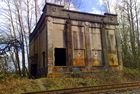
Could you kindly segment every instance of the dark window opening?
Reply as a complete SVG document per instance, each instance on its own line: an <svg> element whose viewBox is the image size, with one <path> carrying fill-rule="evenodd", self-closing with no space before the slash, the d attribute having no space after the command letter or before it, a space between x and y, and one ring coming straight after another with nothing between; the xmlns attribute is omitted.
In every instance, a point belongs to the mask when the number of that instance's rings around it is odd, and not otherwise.
<svg viewBox="0 0 140 94"><path fill-rule="evenodd" d="M66 49L64 48L55 48L55 66L66 66Z"/></svg>
<svg viewBox="0 0 140 94"><path fill-rule="evenodd" d="M35 59L34 63L37 64L38 64L38 54L35 54L35 56L34 61Z"/></svg>
<svg viewBox="0 0 140 94"><path fill-rule="evenodd" d="M43 58L43 66L45 69L45 52L42 52Z"/></svg>

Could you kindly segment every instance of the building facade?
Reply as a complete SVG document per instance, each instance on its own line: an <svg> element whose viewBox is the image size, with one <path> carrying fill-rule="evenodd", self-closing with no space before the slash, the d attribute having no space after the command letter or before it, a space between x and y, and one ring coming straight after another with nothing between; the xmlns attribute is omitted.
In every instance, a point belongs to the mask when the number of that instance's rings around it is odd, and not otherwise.
<svg viewBox="0 0 140 94"><path fill-rule="evenodd" d="M37 74L45 74L49 76L49 75L54 74L74 72L97 72L103 70L112 70L119 71L123 70L123 66L122 61L120 44L119 35L117 27L118 26L117 19L117 15L113 14L106 13L103 15L93 14L75 11L64 9L64 7L65 6L48 3L46 3L45 7L44 5L43 13L40 18L34 30L30 35L30 44L29 42L30 48L30 55L29 70L31 74L31 75L35 76Z"/></svg>

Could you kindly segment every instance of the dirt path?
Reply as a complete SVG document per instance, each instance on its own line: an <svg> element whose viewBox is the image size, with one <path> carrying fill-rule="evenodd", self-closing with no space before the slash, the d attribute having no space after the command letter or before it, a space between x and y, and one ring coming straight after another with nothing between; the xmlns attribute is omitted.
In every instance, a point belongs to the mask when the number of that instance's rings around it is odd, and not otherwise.
<svg viewBox="0 0 140 94"><path fill-rule="evenodd" d="M43 91L47 90L43 84L43 82L39 79L37 79L37 82L39 86Z"/></svg>

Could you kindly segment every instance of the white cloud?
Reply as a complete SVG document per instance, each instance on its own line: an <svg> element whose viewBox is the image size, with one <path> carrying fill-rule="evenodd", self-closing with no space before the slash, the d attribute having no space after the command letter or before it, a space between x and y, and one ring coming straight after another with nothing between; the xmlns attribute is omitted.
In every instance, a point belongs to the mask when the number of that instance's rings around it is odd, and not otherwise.
<svg viewBox="0 0 140 94"><path fill-rule="evenodd" d="M60 5L60 4L65 6L63 7L66 9L80 11L74 7L73 3L69 2L71 3L64 3L64 1L59 2L61 1L59 1L51 0L47 1L50 3L54 3Z"/></svg>
<svg viewBox="0 0 140 94"><path fill-rule="evenodd" d="M103 0L99 0L99 1L98 5L101 6L103 5Z"/></svg>
<svg viewBox="0 0 140 94"><path fill-rule="evenodd" d="M114 7L116 6L118 0L105 0L109 2L110 10L111 13L115 13L114 9L115 11ZM103 6L105 1L103 0L99 0L98 4L100 8L102 6ZM105 8L105 7L104 6L104 8Z"/></svg>
<svg viewBox="0 0 140 94"><path fill-rule="evenodd" d="M93 7L92 10L94 11L88 13L99 14L103 14L104 12L100 10L97 10L97 9Z"/></svg>

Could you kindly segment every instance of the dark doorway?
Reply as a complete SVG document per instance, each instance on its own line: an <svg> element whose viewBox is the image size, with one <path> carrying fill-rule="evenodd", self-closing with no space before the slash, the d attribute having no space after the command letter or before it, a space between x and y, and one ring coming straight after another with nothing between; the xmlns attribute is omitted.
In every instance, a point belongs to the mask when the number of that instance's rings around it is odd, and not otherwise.
<svg viewBox="0 0 140 94"><path fill-rule="evenodd" d="M55 66L66 66L66 49L64 48L55 48Z"/></svg>
<svg viewBox="0 0 140 94"><path fill-rule="evenodd" d="M37 64L31 64L31 76L34 76L35 77L37 73Z"/></svg>

